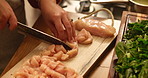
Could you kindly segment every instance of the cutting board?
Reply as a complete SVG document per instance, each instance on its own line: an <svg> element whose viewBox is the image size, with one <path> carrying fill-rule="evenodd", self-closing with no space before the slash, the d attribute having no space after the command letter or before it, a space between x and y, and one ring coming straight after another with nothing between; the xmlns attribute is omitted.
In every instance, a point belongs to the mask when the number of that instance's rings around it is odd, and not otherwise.
<svg viewBox="0 0 148 78"><path fill-rule="evenodd" d="M74 69L77 72L81 75L84 76L86 73L97 60L98 58L101 59L102 58L99 58L104 52L104 51L116 37L119 29L120 23L120 21L116 20L115 19L115 23L114 27L116 28L116 32L114 36L115 37L107 38L103 38L95 36L93 36L93 40L92 44L86 45L80 45L79 43L79 48L77 56L74 57L67 61L62 62L67 66ZM42 50L46 48L46 47L50 45L51 44L47 44L42 42L43 43L41 43L35 48L26 56L13 67L5 74L1 77L4 78L13 78L12 74L16 71L22 66L23 62L30 58L34 55L39 55ZM103 23L110 24L111 22L111 20L109 19L103 19L99 18L97 19L101 19ZM71 14L71 15L73 19L78 18L75 15Z"/></svg>

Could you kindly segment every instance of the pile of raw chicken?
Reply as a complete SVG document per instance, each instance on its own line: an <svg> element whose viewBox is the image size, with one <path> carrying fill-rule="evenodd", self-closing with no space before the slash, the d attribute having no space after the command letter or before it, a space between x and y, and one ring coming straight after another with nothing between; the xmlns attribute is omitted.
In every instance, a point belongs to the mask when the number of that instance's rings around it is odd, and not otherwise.
<svg viewBox="0 0 148 78"><path fill-rule="evenodd" d="M74 22L75 29L79 30L79 31L77 35L77 42L71 43L67 43L74 49L68 51L61 45L51 45L46 49L42 52L41 51L41 55L36 55L24 62L23 66L17 71L15 72L13 76L16 78L83 78L79 74L72 69L68 67L67 67L61 62L64 61L65 61L77 55L78 53L78 44L76 43L84 44L88 44L92 43L93 39L92 35L93 35L106 38L109 37L113 37L115 32L116 31L114 27L104 24L104 23L97 20L89 19L80 19Z"/></svg>

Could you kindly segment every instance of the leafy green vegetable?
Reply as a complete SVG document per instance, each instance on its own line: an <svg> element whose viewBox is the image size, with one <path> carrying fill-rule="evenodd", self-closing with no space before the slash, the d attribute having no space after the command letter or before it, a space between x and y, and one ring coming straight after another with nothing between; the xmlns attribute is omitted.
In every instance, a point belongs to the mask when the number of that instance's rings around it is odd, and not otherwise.
<svg viewBox="0 0 148 78"><path fill-rule="evenodd" d="M128 31L127 29L126 34L124 34L123 38L124 42L119 42L116 47L115 50L116 50L116 54L118 58L117 65L116 63L115 69L119 74L119 78L148 78L148 20L141 20L143 21L139 21L134 23L129 23L128 26Z"/></svg>

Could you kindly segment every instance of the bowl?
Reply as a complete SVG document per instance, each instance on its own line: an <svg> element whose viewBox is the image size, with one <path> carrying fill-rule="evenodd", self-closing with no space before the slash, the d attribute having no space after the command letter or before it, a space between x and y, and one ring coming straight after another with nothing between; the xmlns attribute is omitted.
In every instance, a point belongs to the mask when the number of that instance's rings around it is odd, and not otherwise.
<svg viewBox="0 0 148 78"><path fill-rule="evenodd" d="M148 14L148 0L129 0L131 4L132 2L133 5L130 6L137 12L141 13Z"/></svg>

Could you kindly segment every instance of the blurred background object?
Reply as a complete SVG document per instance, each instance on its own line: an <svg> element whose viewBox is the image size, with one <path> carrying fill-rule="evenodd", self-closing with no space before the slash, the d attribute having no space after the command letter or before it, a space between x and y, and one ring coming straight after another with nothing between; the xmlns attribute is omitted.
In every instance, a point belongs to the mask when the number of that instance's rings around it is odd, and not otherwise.
<svg viewBox="0 0 148 78"><path fill-rule="evenodd" d="M70 12L79 13L88 14L94 11L98 10L102 8L106 8L110 10L110 12L111 10L113 14L115 18L115 19L120 20L120 19L122 15L122 11L126 11L125 10L127 11L128 4L128 0L65 0L60 4L66 11ZM105 12L100 12L98 13L97 14L98 17L108 18L108 14Z"/></svg>
<svg viewBox="0 0 148 78"><path fill-rule="evenodd" d="M140 13L148 14L148 0L129 0L130 4L129 2L129 9L130 11L134 11Z"/></svg>
<svg viewBox="0 0 148 78"><path fill-rule="evenodd" d="M90 0L80 0L79 4L80 5L76 6L76 10L75 8L76 12L81 13L89 13L94 11L95 10L93 6L91 6L91 4Z"/></svg>

